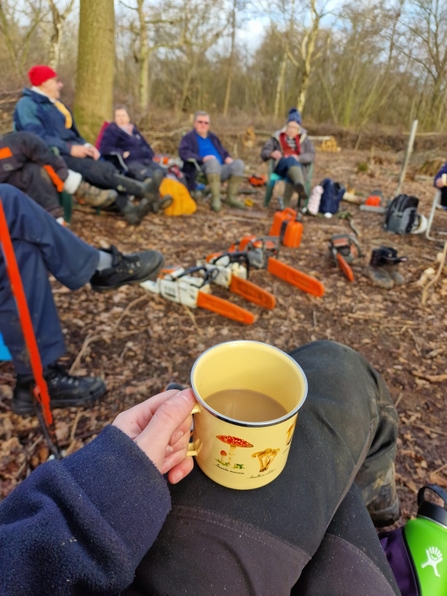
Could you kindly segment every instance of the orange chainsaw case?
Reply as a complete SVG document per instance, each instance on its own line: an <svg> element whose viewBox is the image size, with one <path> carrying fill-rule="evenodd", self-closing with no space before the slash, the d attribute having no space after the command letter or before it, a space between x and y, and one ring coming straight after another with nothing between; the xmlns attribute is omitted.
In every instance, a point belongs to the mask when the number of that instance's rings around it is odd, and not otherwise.
<svg viewBox="0 0 447 596"><path fill-rule="evenodd" d="M272 225L268 236L279 236L282 244L287 247L296 248L300 246L303 232L303 226L300 222L296 221L297 213L298 212L288 207L283 210L275 213Z"/></svg>

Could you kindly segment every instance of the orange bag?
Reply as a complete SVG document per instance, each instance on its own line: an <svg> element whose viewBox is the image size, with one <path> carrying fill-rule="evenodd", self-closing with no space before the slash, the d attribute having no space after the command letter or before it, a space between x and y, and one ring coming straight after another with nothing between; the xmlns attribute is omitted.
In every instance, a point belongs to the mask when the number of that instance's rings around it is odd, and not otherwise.
<svg viewBox="0 0 447 596"><path fill-rule="evenodd" d="M196 211L197 207L188 190L184 185L177 180L165 176L160 185L160 196L170 195L172 198L172 204L164 210L164 214L168 216L172 216L191 215Z"/></svg>

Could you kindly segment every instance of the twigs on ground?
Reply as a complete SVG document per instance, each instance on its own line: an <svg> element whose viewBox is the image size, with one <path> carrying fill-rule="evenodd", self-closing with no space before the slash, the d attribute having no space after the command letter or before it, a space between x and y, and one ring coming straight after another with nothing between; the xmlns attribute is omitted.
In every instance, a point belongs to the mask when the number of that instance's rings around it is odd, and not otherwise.
<svg viewBox="0 0 447 596"><path fill-rule="evenodd" d="M422 305L426 304L428 293L429 288L435 284L439 278L441 274L446 261L447 253L447 242L445 242L441 260L438 270L434 278L427 284L423 290L422 295Z"/></svg>

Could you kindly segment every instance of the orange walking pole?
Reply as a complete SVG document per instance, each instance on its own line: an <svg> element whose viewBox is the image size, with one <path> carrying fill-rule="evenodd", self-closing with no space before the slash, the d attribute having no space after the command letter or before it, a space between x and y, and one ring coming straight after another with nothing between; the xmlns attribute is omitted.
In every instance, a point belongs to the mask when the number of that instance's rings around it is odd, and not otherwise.
<svg viewBox="0 0 447 596"><path fill-rule="evenodd" d="M29 310L8 227L1 198L0 199L0 241L6 263L6 267L12 291L16 301L21 326L29 356L32 370L36 384L34 391L34 397L42 409L43 419L43 428L47 438L52 444L51 449L56 456L60 457L54 429L53 417L50 405L50 399L47 384L43 376L42 364Z"/></svg>

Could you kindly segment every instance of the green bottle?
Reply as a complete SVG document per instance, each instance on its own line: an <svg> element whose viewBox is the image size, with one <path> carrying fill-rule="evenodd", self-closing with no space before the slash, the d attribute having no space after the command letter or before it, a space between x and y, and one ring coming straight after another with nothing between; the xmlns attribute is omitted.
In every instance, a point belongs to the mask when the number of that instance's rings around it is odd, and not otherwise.
<svg viewBox="0 0 447 596"><path fill-rule="evenodd" d="M418 510L416 519L409 520L404 528L404 535L413 563L415 574L418 580L420 596L447 596L447 510L443 507L425 499L427 489L433 491L447 506L447 492L435 485L429 484L420 489L418 493Z"/></svg>

